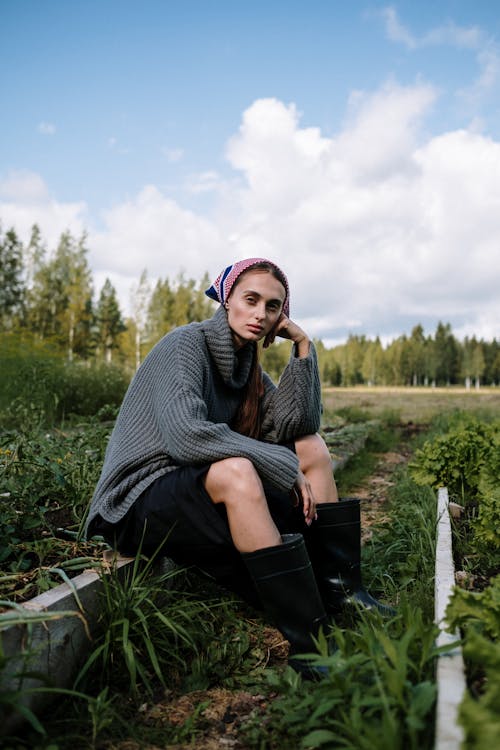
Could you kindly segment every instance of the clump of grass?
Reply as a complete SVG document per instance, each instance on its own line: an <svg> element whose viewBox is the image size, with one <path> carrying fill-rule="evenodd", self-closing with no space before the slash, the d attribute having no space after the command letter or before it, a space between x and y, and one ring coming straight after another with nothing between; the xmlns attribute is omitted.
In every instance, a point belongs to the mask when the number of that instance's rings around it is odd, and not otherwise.
<svg viewBox="0 0 500 750"><path fill-rule="evenodd" d="M78 675L75 686L88 686L98 683L101 688L107 686L111 669L118 681L129 686L130 693L136 697L140 689L147 694L153 695L156 681L166 688L168 672L175 669L186 670L185 653L196 650L196 634L212 617L211 604L184 593L180 595L173 590L174 580L183 574L178 568L169 566L165 571L155 571L153 558L144 562L138 554L131 569L122 576L118 571L102 578L103 588L100 604L101 616L99 620L100 638Z"/></svg>
<svg viewBox="0 0 500 750"><path fill-rule="evenodd" d="M363 548L363 573L365 585L375 593L381 592L385 598L397 604L397 614L387 623L374 613L363 614L355 626L340 622L333 626L329 643L336 645L330 654L326 640L321 642L322 654L312 659L313 663L328 668L328 676L317 682L305 683L289 669L282 674L271 673L269 677L271 689L279 692L279 697L270 704L266 714L248 722L245 729L245 739L249 748L275 750L286 748L348 748L352 750L385 750L389 748L432 749L434 729L433 710L436 692L434 681L435 639L437 630L433 622L433 573L435 542L436 502L433 493L427 488L417 487L403 471L391 494L387 519L376 528L372 541Z"/></svg>
<svg viewBox="0 0 500 750"><path fill-rule="evenodd" d="M367 586L377 591L386 591L390 599L398 598L404 591L416 607L420 607L429 622L433 617L433 592L435 549L436 511L436 497L430 488L418 486L408 475L407 470L403 469L396 478L396 483L389 493L388 506L388 513L385 520L377 524L372 537L363 547L363 570L364 580Z"/></svg>
<svg viewBox="0 0 500 750"><path fill-rule="evenodd" d="M226 595L210 581L179 569L162 571L149 563L138 559L129 576L124 579L115 574L106 577L101 603L102 617L92 652L83 666L72 691L59 691L65 699L27 732L12 742L16 750L38 749L79 750L107 747L124 740L141 745L167 746L190 742L202 731L205 720L202 714L207 705L204 701L183 721L169 721L168 698L197 690L206 690L214 685L261 690L269 657L262 642L263 623L255 617L255 613L233 596Z"/></svg>

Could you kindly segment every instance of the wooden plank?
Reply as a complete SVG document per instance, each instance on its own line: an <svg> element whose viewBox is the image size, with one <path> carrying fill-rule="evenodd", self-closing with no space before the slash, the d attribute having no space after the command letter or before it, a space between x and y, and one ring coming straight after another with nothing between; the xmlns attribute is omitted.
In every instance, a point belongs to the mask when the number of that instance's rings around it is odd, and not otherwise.
<svg viewBox="0 0 500 750"><path fill-rule="evenodd" d="M458 710L465 691L464 665L461 647L458 643L459 632L450 633L446 631L445 615L447 606L455 584L455 575L453 559L451 526L448 505L448 493L446 488L440 488L438 492L438 514L435 571L435 622L441 629L435 645L442 646L456 644L455 647L438 657L436 678L438 691L436 715L435 750L460 750L464 737L462 728L458 722Z"/></svg>

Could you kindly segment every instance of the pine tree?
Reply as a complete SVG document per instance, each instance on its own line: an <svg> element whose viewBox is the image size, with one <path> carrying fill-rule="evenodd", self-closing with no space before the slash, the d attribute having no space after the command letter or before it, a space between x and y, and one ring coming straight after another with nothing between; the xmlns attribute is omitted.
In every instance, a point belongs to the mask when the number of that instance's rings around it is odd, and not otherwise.
<svg viewBox="0 0 500 750"><path fill-rule="evenodd" d="M96 327L98 350L103 352L106 362L111 363L113 350L118 349L118 340L119 336L125 329L115 289L107 277L101 290L97 306L96 315Z"/></svg>
<svg viewBox="0 0 500 750"><path fill-rule="evenodd" d="M25 296L25 287L23 281L23 270L22 245L15 232L12 228L2 237L2 231L0 225L0 325L3 330L12 330L20 321L23 315Z"/></svg>
<svg viewBox="0 0 500 750"><path fill-rule="evenodd" d="M85 357L89 354L90 332L92 317L92 280L87 261L86 235L84 233L78 242L68 231L62 234L54 254L47 262L43 262L44 250L39 241L39 236L36 231L31 234L35 244L36 258L32 274L32 285L29 292L28 321L31 327L42 339L51 338L62 348L66 349L68 358L71 362L75 354Z"/></svg>

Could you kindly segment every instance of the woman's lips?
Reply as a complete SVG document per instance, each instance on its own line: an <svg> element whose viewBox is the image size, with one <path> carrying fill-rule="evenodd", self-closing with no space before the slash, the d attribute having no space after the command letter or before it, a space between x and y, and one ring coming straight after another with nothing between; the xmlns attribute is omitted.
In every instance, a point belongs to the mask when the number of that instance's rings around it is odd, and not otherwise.
<svg viewBox="0 0 500 750"><path fill-rule="evenodd" d="M247 328L253 333L260 333L263 331L263 327L256 325L251 324L247 324Z"/></svg>

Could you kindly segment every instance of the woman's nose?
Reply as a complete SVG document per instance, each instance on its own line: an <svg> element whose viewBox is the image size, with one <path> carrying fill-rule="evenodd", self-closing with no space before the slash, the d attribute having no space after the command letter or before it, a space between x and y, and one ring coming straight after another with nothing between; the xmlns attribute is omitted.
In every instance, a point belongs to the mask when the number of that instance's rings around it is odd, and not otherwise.
<svg viewBox="0 0 500 750"><path fill-rule="evenodd" d="M256 306L255 311L255 315L256 319L260 320L264 319L266 315L266 311L265 304L260 304Z"/></svg>

